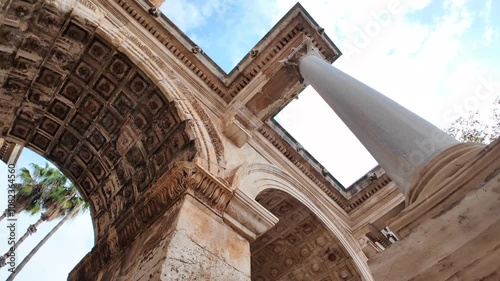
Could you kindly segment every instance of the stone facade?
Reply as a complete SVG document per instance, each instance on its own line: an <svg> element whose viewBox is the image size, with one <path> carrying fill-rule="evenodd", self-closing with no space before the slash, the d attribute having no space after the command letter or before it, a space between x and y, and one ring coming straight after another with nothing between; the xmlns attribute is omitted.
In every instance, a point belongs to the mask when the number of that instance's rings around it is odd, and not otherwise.
<svg viewBox="0 0 500 281"><path fill-rule="evenodd" d="M0 138L0 159L7 164L15 164L17 161L24 147L19 144L9 141Z"/></svg>
<svg viewBox="0 0 500 281"><path fill-rule="evenodd" d="M70 178L90 205L95 232L95 246L69 275L69 280L317 280L325 281L398 280L379 276L391 258L379 258L398 246L387 225L415 226L423 222L406 219L422 215L410 212L408 200L379 166L346 190L312 157L271 118L306 86L296 66L283 61L305 50L314 48L317 55L331 64L342 54L300 5L294 6L236 67L227 75L157 9L162 1L88 0L8 0L0 3L0 134L6 141L30 148L53 162ZM421 189L413 189L415 203L432 189L425 188L426 180ZM374 277L368 266L367 259L373 259ZM394 237L404 238L398 228Z"/></svg>
<svg viewBox="0 0 500 281"><path fill-rule="evenodd" d="M500 232L500 216L498 211L500 204L500 139L487 146L464 144L454 148L440 156L421 171L421 180L415 183L416 190L422 190L420 194L396 217L389 221L389 225L402 240L369 261L375 280L499 280L500 274L498 263L500 256L498 236ZM442 161L448 156L454 156L452 161Z"/></svg>

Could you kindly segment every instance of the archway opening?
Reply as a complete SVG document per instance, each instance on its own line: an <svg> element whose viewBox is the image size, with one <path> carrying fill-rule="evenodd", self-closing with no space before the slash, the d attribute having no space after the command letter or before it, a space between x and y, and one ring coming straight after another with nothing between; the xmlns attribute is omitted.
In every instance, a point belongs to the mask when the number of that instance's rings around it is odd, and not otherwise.
<svg viewBox="0 0 500 281"><path fill-rule="evenodd" d="M352 259L333 233L323 224L317 216L295 198L285 192L274 189L267 189L259 194L256 199L263 206L279 218L279 222L270 230L251 243L251 268L253 281L287 280L302 281L357 281L361 279Z"/></svg>
<svg viewBox="0 0 500 281"><path fill-rule="evenodd" d="M27 237L23 242L18 244L16 251L15 262L16 267L24 263L26 258L30 257L15 279L34 280L38 278L44 280L65 280L69 271L87 254L94 245L94 230L91 219L90 212L82 206L79 213L62 222L69 211L65 213L61 212L51 214L49 218L36 226L36 231ZM0 255L7 253L12 245L8 241L18 241L26 232L31 224L35 224L47 210L43 208L33 214L27 211L21 211L12 217L7 217L1 221L0 242ZM33 169L30 164L36 164L44 168L48 160L32 150L24 148L11 172L9 168L14 166L0 162L0 175L14 174L16 183L22 182L19 176L22 167L30 170L31 175L33 175ZM5 176L0 182L1 195L0 208L2 212L8 207L8 182ZM0 280L6 280L11 273L8 269L12 267L13 262L0 269ZM50 270L54 257L66 257L58 262L58 271ZM8 225L14 221L15 225L12 229L15 234L11 235ZM66 207L70 206L67 202L58 201ZM49 165L49 169L59 169L53 165ZM68 186L72 183L68 181L64 186ZM15 208L22 207L16 204ZM45 242L41 241L49 237ZM40 246L38 250L34 248Z"/></svg>
<svg viewBox="0 0 500 281"><path fill-rule="evenodd" d="M97 243L117 221L128 219L124 215L163 174L174 161L191 161L197 153L191 123L183 114L178 102L151 80L141 67L137 65L137 58L117 48L91 20L83 22L73 15L71 10L64 11L54 3L34 3L23 1L12 1L0 25L0 137L27 147L54 163L76 186L84 198L90 202Z"/></svg>

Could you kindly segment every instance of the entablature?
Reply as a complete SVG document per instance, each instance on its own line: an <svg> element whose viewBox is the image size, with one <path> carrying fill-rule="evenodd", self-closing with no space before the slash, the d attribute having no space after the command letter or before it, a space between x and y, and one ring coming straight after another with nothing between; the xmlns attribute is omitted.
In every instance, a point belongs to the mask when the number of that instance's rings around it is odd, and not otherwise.
<svg viewBox="0 0 500 281"><path fill-rule="evenodd" d="M350 214L360 207L373 196L380 191L390 185L394 185L392 181L378 165L350 186L346 188L331 175L329 171L306 150L283 128L275 121L271 119L259 128L259 133L273 146L282 154L308 178L316 185L346 212ZM393 188L399 194L395 186Z"/></svg>
<svg viewBox="0 0 500 281"><path fill-rule="evenodd" d="M234 104L238 104L240 108L250 112L264 122L275 114L303 89L302 80L297 71L280 63L282 59L286 58L306 41L311 41L326 61L333 62L341 55L340 51L324 33L322 28L313 20L300 4L296 4L242 60L228 75L204 53L202 49L191 40L165 16L160 13L154 13L154 17L147 11L155 7L150 2L141 0L135 1L116 0L111 4L101 3L104 5L121 7L122 13L126 12L133 25L141 25L148 38L156 38L156 43L166 49L170 56L176 58L174 68L186 81L193 82L192 86L201 90L197 98L218 117L232 121L225 123L225 129L238 146L244 145L241 140L248 140L253 131L237 120L238 113L234 111ZM241 128L238 136L234 135L234 130L226 128L233 126L230 122L236 123L236 127ZM249 132L249 136L244 135Z"/></svg>

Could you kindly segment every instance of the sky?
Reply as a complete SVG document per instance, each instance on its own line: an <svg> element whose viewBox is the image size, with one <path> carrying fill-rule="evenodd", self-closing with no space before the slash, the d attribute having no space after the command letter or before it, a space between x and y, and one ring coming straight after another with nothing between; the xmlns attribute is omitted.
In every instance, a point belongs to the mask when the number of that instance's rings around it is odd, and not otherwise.
<svg viewBox="0 0 500 281"><path fill-rule="evenodd" d="M500 92L500 3L489 0L418 0L407 1L377 0L367 1L309 0L301 3L344 54L333 65L396 101L441 128L446 128L456 118L467 115L467 111L487 112L492 101ZM296 2L286 0L258 0L252 1L218 0L193 1L179 0L167 0L161 10L215 61L228 73ZM347 187L376 164L367 152L312 88L308 87L292 102L276 116L276 120L339 180ZM51 281L66 280L68 273L93 246L93 232L89 214L81 216L61 229L40 251L15 279L23 281ZM38 233L28 239L19 249L18 254L21 259L57 222L42 224ZM44 159L31 152L21 155L18 167L26 166L30 162L44 163ZM19 219L18 237L37 218L21 215ZM3 254L7 249L5 222L0 222L0 250ZM6 190L6 166L0 163L0 190ZM0 280L6 279L6 271L4 267L0 271ZM5 208L6 200L1 200L0 211Z"/></svg>
<svg viewBox="0 0 500 281"><path fill-rule="evenodd" d="M455 119L471 110L484 109L498 93L498 84L494 90L486 90L483 81L500 81L499 69L500 23L500 2L473 0L429 0L315 1L309 0L301 3L344 54L333 64L340 69L396 101L441 128L446 128ZM161 10L228 73L240 60L296 2L281 0L272 1L264 0L250 1L221 0L217 1L171 1ZM276 116L276 120L345 186L349 186L376 165L375 161L334 113L309 86L303 93ZM475 94L479 87L480 98L476 103Z"/></svg>
<svg viewBox="0 0 500 281"><path fill-rule="evenodd" d="M75 265L90 251L94 244L94 237L91 219L89 211L68 222L59 229L36 254L16 277L16 281L31 281L35 280L44 281L52 281L67 280L68 274ZM40 225L36 233L26 239L17 250L16 264L19 264L22 260L37 244L59 221L59 220L49 222L45 222ZM45 165L46 160L42 157L28 149L24 149L16 165L18 172L21 167L29 167L29 163L36 163L40 165ZM7 206L7 180L7 166L4 162L0 162L0 190L1 194L0 209L3 213ZM37 221L39 217L38 215L33 216L23 213L17 216L17 238L21 237L25 232L29 225ZM2 255L8 251L9 247L6 241L9 234L6 229L7 221L3 220L0 224L0 252ZM6 280L8 273L8 266L0 268L0 280Z"/></svg>

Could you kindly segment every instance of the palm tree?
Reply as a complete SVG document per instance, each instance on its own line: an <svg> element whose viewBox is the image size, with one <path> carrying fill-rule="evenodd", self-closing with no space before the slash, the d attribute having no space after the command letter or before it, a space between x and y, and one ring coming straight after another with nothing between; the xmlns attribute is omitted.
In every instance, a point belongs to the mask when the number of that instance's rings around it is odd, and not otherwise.
<svg viewBox="0 0 500 281"><path fill-rule="evenodd" d="M38 251L52 236L54 234L58 231L61 226L71 219L75 218L79 213L82 213L88 210L89 204L83 201L83 199L76 193L70 200L66 201L71 207L66 211L69 211L65 214L63 219L42 239L22 261L15 269L15 271L10 275L6 281L12 281L17 275L31 259ZM70 187L76 191L76 189L72 186Z"/></svg>
<svg viewBox="0 0 500 281"><path fill-rule="evenodd" d="M67 194L65 188L61 186L57 187L53 187L45 192L47 194L45 200L39 200L26 208L28 211L35 210L39 213L43 208L46 212L41 213L40 217L35 223L30 225L25 233L19 239L10 249L4 256L6 256L17 249L25 240L29 236L36 233L37 229L40 224L44 222L48 222L58 218L63 217L67 208L68 203L66 202L71 198L72 194Z"/></svg>
<svg viewBox="0 0 500 281"><path fill-rule="evenodd" d="M35 164L31 164L33 172L25 168L21 169L19 175L21 183L15 185L16 193L16 202L20 202L16 207L15 212L19 213L24 210L32 214L36 214L44 210L40 217L34 224L30 225L24 235L11 247L7 253L0 257L0 267L5 266L5 261L9 255L17 249L25 240L29 236L36 232L39 225L45 221L50 221L60 217L64 217L68 210L75 207L74 200L78 200L83 201L73 185L66 186L68 179L57 169L50 167L47 162L44 168Z"/></svg>
<svg viewBox="0 0 500 281"><path fill-rule="evenodd" d="M5 210L0 217L0 222L11 213L20 214L23 210L33 214L39 213L42 208L41 203L42 203L41 199L52 187L64 185L69 180L60 172L57 169L50 167L48 163L43 167L31 162L32 172L26 168L21 168L17 178L20 179L20 183L16 183L13 188L16 190L15 201L15 210L7 209Z"/></svg>
<svg viewBox="0 0 500 281"><path fill-rule="evenodd" d="M10 213L9 209L6 209L2 214L1 216L0 214L0 221L1 221L10 214Z"/></svg>

